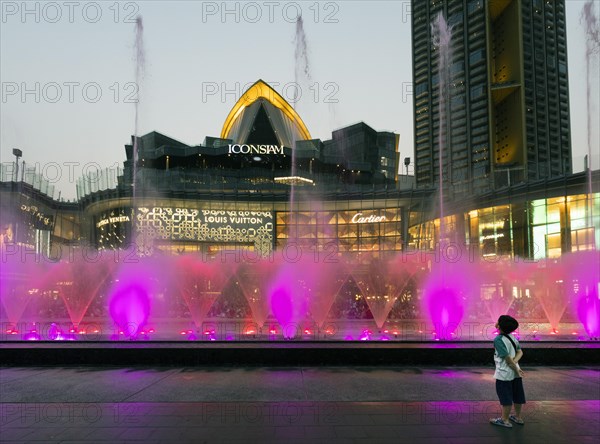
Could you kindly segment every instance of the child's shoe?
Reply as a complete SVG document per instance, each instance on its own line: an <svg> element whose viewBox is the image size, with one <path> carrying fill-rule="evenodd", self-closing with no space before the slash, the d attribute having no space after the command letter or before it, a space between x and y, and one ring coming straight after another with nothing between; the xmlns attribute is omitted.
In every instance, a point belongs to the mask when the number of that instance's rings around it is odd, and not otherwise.
<svg viewBox="0 0 600 444"><path fill-rule="evenodd" d="M510 422L506 423L505 423L501 417L497 417L499 418L494 418L490 419L490 423L494 425L500 426L502 427L511 428L513 427L511 423Z"/></svg>
<svg viewBox="0 0 600 444"><path fill-rule="evenodd" d="M524 421L523 420L518 418L514 415L510 415L508 419L516 424L520 425L524 425Z"/></svg>

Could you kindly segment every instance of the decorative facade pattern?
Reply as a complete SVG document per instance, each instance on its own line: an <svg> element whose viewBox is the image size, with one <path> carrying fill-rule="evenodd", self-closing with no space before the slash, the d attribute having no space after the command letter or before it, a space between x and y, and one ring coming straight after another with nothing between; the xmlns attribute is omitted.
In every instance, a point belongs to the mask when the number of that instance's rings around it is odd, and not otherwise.
<svg viewBox="0 0 600 444"><path fill-rule="evenodd" d="M154 240L175 241L185 241L227 243L231 243L232 247L245 244L252 247L256 252L262 255L268 255L273 249L273 213L263 211L243 211L205 210L181 208L156 207L152 208L140 207L135 215L136 243L142 255L150 255L154 252Z"/></svg>

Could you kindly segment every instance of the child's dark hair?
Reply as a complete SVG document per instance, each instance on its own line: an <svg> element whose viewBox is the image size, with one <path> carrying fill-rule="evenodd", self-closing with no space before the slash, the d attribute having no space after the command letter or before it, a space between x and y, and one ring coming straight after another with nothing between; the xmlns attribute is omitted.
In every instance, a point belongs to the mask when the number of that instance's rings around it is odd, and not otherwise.
<svg viewBox="0 0 600 444"><path fill-rule="evenodd" d="M516 330L520 326L517 320L511 316L507 315L501 315L498 319L499 328L503 334L509 334Z"/></svg>

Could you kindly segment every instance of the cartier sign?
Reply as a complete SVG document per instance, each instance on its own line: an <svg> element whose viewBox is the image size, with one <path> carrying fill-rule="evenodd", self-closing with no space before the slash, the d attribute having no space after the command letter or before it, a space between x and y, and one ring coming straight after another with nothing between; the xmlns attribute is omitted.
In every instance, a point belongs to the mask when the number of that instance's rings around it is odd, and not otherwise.
<svg viewBox="0 0 600 444"><path fill-rule="evenodd" d="M364 217L362 212L358 212L352 217L351 222L354 223L374 223L385 222L386 220L386 216L377 216L375 215L365 216Z"/></svg>

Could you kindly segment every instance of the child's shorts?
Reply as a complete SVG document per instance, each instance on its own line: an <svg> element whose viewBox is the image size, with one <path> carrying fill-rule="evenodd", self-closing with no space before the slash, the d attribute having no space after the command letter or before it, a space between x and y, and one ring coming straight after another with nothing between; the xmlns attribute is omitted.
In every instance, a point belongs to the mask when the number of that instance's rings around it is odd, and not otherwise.
<svg viewBox="0 0 600 444"><path fill-rule="evenodd" d="M513 403L518 404L525 404L525 396L523 387L522 378L518 377L511 381L496 380L496 391L501 405L506 406L512 405Z"/></svg>

